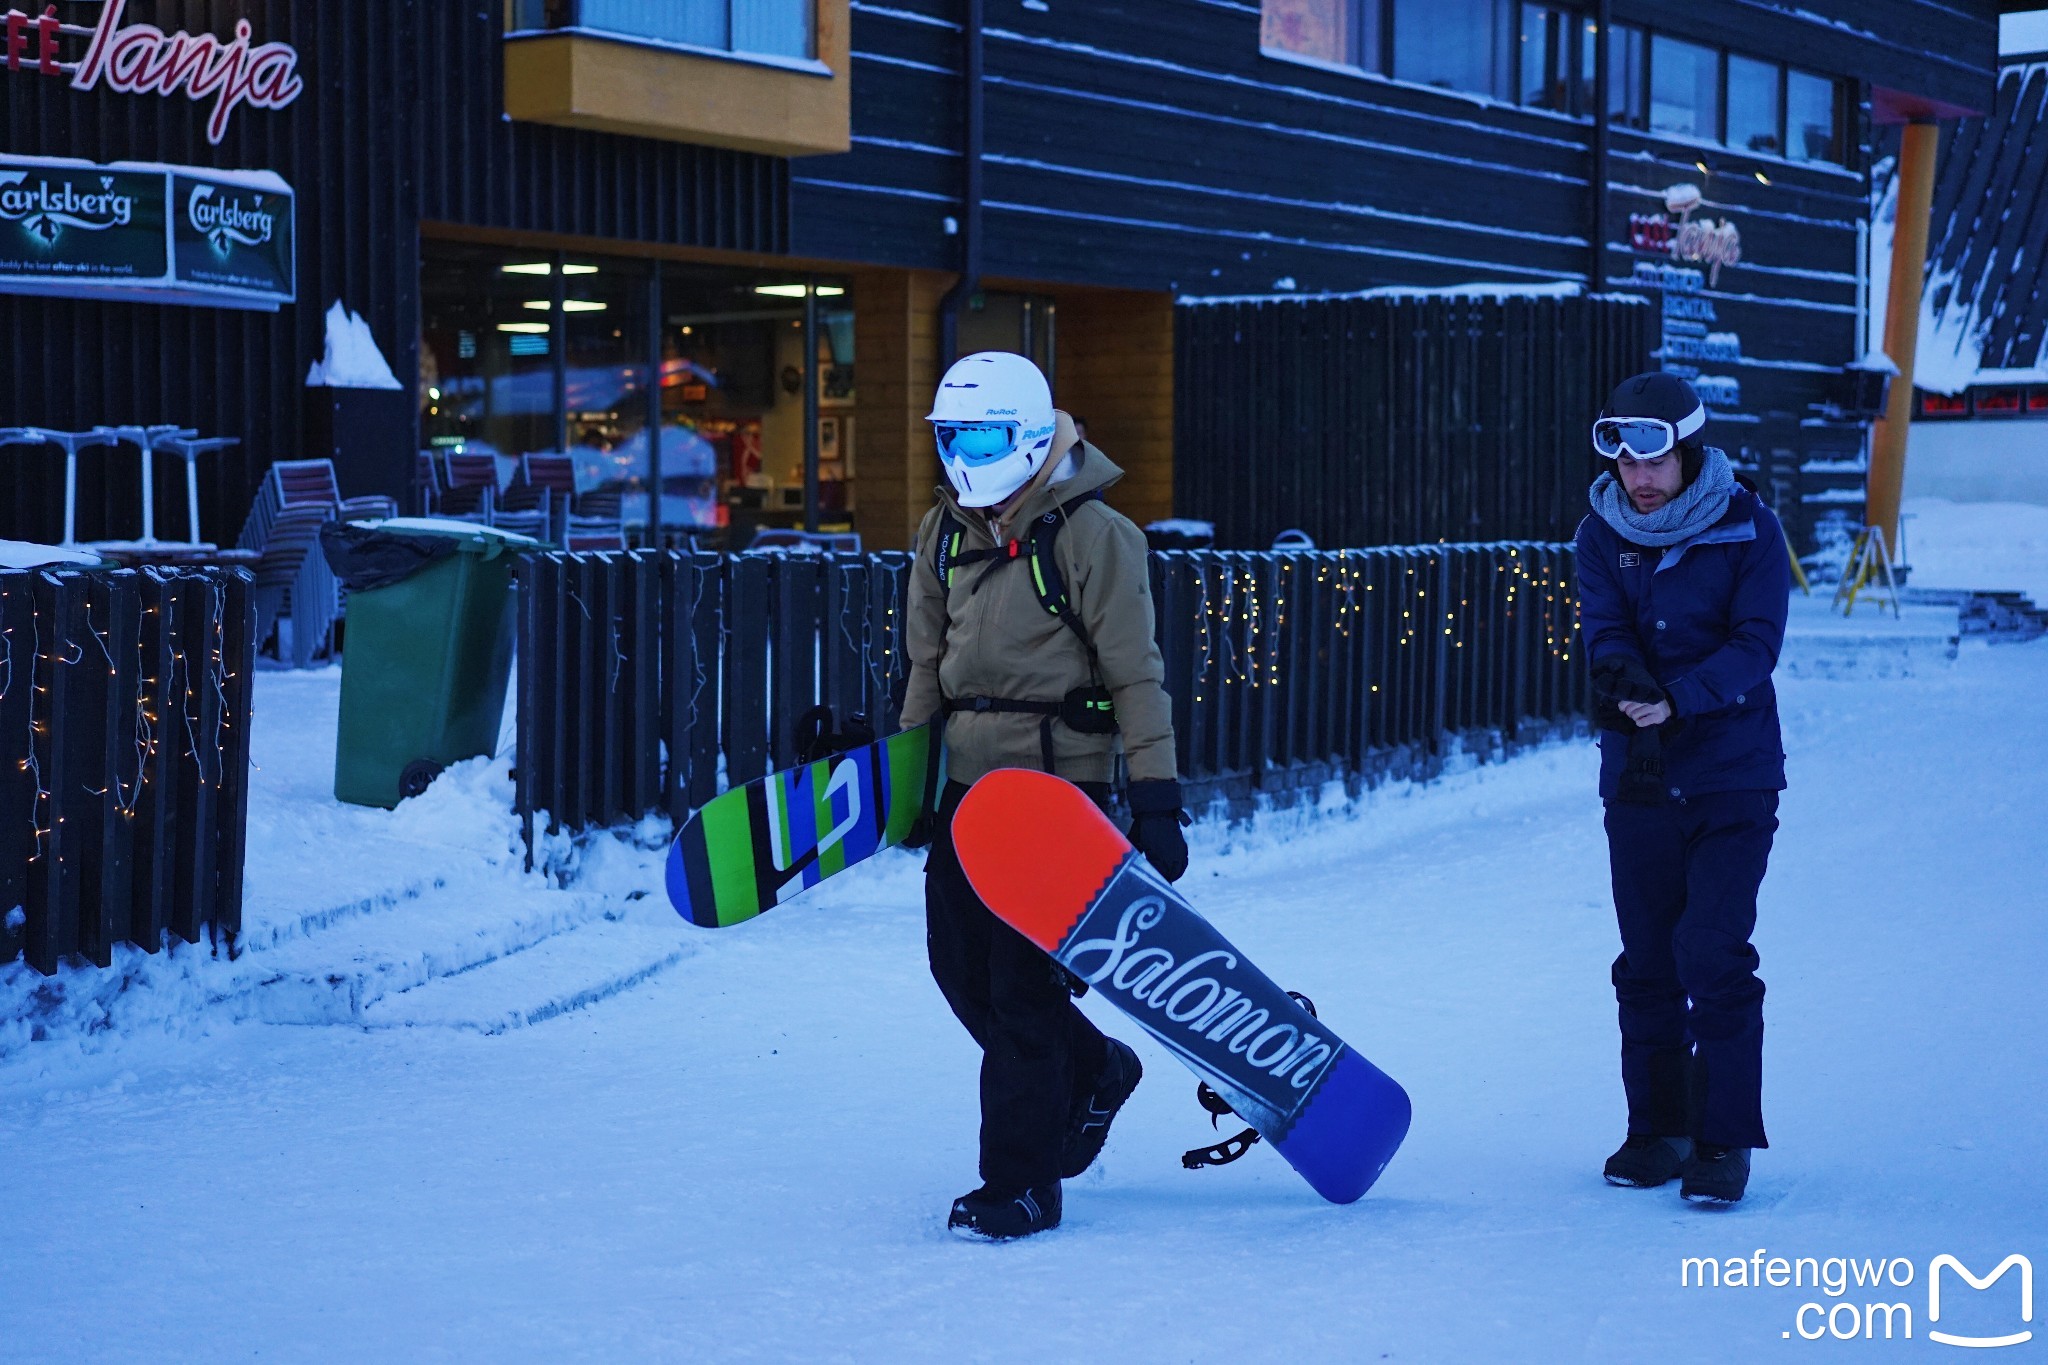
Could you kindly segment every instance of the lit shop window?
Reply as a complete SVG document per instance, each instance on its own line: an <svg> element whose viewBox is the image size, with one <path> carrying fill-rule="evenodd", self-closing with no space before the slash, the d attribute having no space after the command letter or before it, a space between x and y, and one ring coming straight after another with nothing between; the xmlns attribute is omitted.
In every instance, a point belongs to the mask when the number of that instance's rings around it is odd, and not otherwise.
<svg viewBox="0 0 2048 1365"><path fill-rule="evenodd" d="M580 29L667 44L739 54L806 61L815 57L815 0L517 0L516 26L525 29Z"/></svg>

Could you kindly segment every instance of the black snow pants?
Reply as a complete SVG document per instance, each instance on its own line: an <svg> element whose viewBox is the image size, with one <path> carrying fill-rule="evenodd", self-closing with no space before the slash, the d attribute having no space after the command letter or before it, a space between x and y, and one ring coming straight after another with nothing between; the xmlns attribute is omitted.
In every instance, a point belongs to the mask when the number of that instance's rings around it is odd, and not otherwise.
<svg viewBox="0 0 2048 1365"><path fill-rule="evenodd" d="M1630 1134L1687 1135L1705 1143L1754 1149L1768 1146L1760 1110L1764 983L1755 975L1760 959L1749 941L1756 923L1757 899L1777 826L1778 792L1751 790L1704 794L1654 805L1609 801L1605 810L1613 890L1623 950L1611 969L1619 1010L1622 1070Z"/></svg>
<svg viewBox="0 0 2048 1365"><path fill-rule="evenodd" d="M980 1175L986 1184L1005 1193L1059 1181L1061 1148L1075 1096L1088 1090L1108 1063L1106 1039L1074 1004L1064 971L1040 948L996 917L977 897L957 861L950 834L951 821L967 788L961 783L947 783L926 868L927 943L932 974L953 1011L983 1051L980 1079ZM1107 785L1085 783L1080 786L1100 805L1108 803Z"/></svg>

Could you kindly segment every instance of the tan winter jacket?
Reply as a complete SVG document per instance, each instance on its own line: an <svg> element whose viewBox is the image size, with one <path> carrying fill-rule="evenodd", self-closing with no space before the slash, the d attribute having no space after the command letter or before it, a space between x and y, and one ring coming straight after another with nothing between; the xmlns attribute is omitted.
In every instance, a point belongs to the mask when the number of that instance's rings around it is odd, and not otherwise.
<svg viewBox="0 0 2048 1365"><path fill-rule="evenodd" d="M1092 681L1087 653L1072 631L1037 601L1028 558L993 566L985 561L956 566L949 595L942 592L933 562L941 508L936 506L920 524L909 592L907 639L911 670L900 720L905 729L934 718L943 695L1054 702ZM1120 735L1080 734L1055 719L1053 729L1056 772L1071 781L1109 782L1118 743L1127 755L1130 781L1171 780L1178 775L1172 721L1156 639L1144 534L1128 519L1097 499L1077 506L1055 539L1054 554L1074 607L1097 651L1104 685L1112 692ZM959 711L947 718L945 737L948 779L970 783L997 767L1043 768L1039 715ZM1033 521L1082 494L1114 484L1123 472L1095 447L1081 442L1079 470L1065 481L1027 489L1005 520L1020 540ZM936 493L963 532L962 551L995 548L996 539L984 510L960 508L949 486ZM1062 414L1063 435L1072 429Z"/></svg>

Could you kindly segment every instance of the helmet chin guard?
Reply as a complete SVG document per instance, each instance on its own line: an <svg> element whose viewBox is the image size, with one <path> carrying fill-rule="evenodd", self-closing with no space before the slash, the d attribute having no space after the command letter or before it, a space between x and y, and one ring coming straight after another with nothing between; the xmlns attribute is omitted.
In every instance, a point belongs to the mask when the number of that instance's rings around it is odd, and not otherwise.
<svg viewBox="0 0 2048 1365"><path fill-rule="evenodd" d="M962 507L984 508L1001 503L1036 476L1051 453L1057 425L1048 383L1033 362L1019 354L991 351L965 356L946 371L927 420L932 423L941 463Z"/></svg>

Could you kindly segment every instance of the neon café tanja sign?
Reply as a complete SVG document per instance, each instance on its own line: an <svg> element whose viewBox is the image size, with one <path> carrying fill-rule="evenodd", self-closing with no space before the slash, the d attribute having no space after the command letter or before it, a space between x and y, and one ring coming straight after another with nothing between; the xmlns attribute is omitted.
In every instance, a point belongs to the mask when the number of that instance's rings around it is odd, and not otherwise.
<svg viewBox="0 0 2048 1365"><path fill-rule="evenodd" d="M181 31L169 34L149 23L123 23L129 0L102 0L98 21L90 27L61 22L54 2L34 16L11 8L6 13L5 53L7 70L68 79L72 88L86 92L101 86L124 94L172 97L182 91L192 102L214 101L206 127L209 143L220 144L231 117L240 105L277 111L293 103L305 87L297 72L298 54L292 46L279 42L256 42L248 19L237 20L232 38ZM75 54L83 42L83 53L67 59L66 43Z"/></svg>

